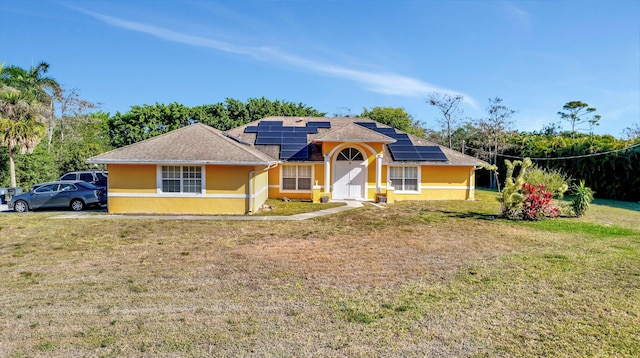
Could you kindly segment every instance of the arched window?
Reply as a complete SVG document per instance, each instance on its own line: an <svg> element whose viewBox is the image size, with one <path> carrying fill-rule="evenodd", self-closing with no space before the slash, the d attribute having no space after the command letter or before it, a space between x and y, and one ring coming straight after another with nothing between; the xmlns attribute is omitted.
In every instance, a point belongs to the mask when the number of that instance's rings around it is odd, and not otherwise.
<svg viewBox="0 0 640 358"><path fill-rule="evenodd" d="M341 161L361 161L365 160L361 152L354 148L346 148L341 151L338 155L336 159L336 160Z"/></svg>

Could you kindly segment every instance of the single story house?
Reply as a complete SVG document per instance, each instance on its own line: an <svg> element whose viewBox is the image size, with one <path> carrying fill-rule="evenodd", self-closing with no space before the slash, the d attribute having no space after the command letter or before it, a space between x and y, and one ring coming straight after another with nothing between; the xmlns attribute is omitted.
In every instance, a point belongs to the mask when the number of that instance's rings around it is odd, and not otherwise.
<svg viewBox="0 0 640 358"><path fill-rule="evenodd" d="M395 201L406 200L474 200L475 171L482 162L475 158L365 118L268 117L225 132L198 123L90 158L88 163L108 165L109 213L210 214L236 214L253 213L260 209L267 198L291 198L312 200L316 202L331 200Z"/></svg>

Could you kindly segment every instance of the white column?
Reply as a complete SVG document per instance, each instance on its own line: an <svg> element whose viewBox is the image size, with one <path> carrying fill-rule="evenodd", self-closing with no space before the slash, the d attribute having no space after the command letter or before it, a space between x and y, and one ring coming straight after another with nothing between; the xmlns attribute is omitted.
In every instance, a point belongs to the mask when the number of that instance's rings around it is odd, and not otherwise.
<svg viewBox="0 0 640 358"><path fill-rule="evenodd" d="M376 193L381 193L381 187L382 167L382 159L383 155L381 154L377 154L376 157Z"/></svg>
<svg viewBox="0 0 640 358"><path fill-rule="evenodd" d="M330 187L331 183L330 178L331 178L330 173L330 157L328 154L324 156L325 161L324 162L324 190L325 194L330 192Z"/></svg>
<svg viewBox="0 0 640 358"><path fill-rule="evenodd" d="M475 167L470 170L469 185L469 195L468 200L474 200L474 192L475 184L474 180L475 176L474 175Z"/></svg>

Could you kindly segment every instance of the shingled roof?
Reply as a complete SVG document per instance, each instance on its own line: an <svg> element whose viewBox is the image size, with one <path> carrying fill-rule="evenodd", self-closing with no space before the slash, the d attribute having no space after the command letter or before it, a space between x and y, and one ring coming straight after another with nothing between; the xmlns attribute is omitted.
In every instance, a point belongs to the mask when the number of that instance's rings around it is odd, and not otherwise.
<svg viewBox="0 0 640 358"><path fill-rule="evenodd" d="M239 165L267 165L279 161L271 157L247 144L243 144L229 137L217 129L200 123L196 123L164 134L89 158L88 162L94 164L134 164L143 163L166 164L216 164Z"/></svg>

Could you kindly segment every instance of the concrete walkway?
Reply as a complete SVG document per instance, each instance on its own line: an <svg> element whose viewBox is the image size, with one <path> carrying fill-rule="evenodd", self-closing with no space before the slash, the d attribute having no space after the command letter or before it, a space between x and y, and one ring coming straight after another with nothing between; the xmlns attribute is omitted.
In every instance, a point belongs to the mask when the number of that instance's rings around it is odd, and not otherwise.
<svg viewBox="0 0 640 358"><path fill-rule="evenodd" d="M239 221L299 221L317 217L325 216L362 207L364 203L357 201L335 201L338 202L343 202L347 205L306 213L298 214L287 216L262 216L240 215L218 215L214 216L198 215L127 215L105 214L92 214L88 212L72 212L52 217L52 219L69 219L73 218L84 219L145 219L168 220L216 220Z"/></svg>

